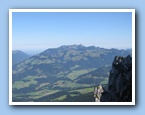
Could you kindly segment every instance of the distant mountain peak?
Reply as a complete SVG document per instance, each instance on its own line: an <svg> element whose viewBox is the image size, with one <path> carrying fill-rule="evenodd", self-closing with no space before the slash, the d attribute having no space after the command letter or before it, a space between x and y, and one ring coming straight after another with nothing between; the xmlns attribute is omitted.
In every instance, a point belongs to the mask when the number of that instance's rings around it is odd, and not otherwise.
<svg viewBox="0 0 145 115"><path fill-rule="evenodd" d="M30 57L29 55L24 52L20 50L13 50L12 53L12 64L14 65Z"/></svg>
<svg viewBox="0 0 145 115"><path fill-rule="evenodd" d="M23 51L19 50L13 50L12 52L13 54L18 53L25 53Z"/></svg>
<svg viewBox="0 0 145 115"><path fill-rule="evenodd" d="M85 48L85 46L81 44L77 45L76 44L72 45L63 45L57 48L64 49L74 49Z"/></svg>

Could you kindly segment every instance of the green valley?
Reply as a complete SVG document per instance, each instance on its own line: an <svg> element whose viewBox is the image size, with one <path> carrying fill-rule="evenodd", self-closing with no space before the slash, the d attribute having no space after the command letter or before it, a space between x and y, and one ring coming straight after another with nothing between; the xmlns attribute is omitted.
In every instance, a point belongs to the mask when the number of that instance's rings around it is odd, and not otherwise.
<svg viewBox="0 0 145 115"><path fill-rule="evenodd" d="M94 87L100 84L107 84L108 82L109 70L110 72L112 62L115 56L118 55L125 56L131 54L131 51L126 50L110 49L101 48L93 46L88 47L81 45L69 45L67 46L60 46L62 47L48 49L41 53L30 57L24 60L17 64L13 64L12 77L12 97L13 102L90 102L94 101L93 94Z"/></svg>

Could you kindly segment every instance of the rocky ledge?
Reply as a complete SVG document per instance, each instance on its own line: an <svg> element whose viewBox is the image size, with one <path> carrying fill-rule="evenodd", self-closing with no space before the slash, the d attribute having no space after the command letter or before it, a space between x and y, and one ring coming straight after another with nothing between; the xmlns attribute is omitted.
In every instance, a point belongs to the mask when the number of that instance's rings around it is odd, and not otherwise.
<svg viewBox="0 0 145 115"><path fill-rule="evenodd" d="M94 92L95 101L98 102L131 102L132 100L132 58L129 54L127 57L123 57L117 56L115 57L113 62L112 65L112 69L110 71L109 79L107 88L104 88L102 85L95 87Z"/></svg>

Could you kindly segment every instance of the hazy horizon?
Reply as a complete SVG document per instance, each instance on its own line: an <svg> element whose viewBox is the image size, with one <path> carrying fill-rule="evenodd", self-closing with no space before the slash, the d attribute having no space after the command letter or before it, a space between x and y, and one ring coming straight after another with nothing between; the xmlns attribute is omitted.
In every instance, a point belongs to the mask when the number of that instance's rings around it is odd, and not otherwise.
<svg viewBox="0 0 145 115"><path fill-rule="evenodd" d="M86 46L93 46L105 48L109 49L112 48L121 49L125 49L132 48L132 13L130 12L75 12L70 12L72 13L66 12L59 12L61 13L55 12L14 12L13 11L12 16L12 50L20 50L24 51L31 50L41 50L41 51L45 50L49 48L54 48L59 47L63 45L82 44Z"/></svg>
<svg viewBox="0 0 145 115"><path fill-rule="evenodd" d="M48 49L57 48L61 47L61 46L72 46L70 45L62 45L57 47L53 47L44 49L16 49L11 51L14 51L19 50L29 54L37 54L42 52ZM110 48L101 47L99 48L112 49L116 49L121 50L124 49L122 50L133 49L131 48L112 48L114 47ZM82 44L71 44L74 45L81 45L86 47L90 47L88 46L86 46ZM94 47L98 47L100 46L96 46ZM95 45L90 45L93 46Z"/></svg>

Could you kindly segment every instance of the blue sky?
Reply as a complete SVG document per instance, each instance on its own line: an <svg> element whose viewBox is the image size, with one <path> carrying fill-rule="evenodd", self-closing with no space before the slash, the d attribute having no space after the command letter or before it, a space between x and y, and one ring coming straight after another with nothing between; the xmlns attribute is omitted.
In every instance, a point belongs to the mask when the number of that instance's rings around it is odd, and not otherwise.
<svg viewBox="0 0 145 115"><path fill-rule="evenodd" d="M13 12L12 17L12 42L13 50L20 50L24 51L29 50L44 50L50 48L54 48L63 45L81 44L87 46L93 46L91 45L107 48L116 48L120 49L131 48L132 40L132 13L128 12L111 12L105 12L97 12L99 13L93 12L88 12L90 13L82 12L77 12L69 13L63 12L59 13L41 12Z"/></svg>

